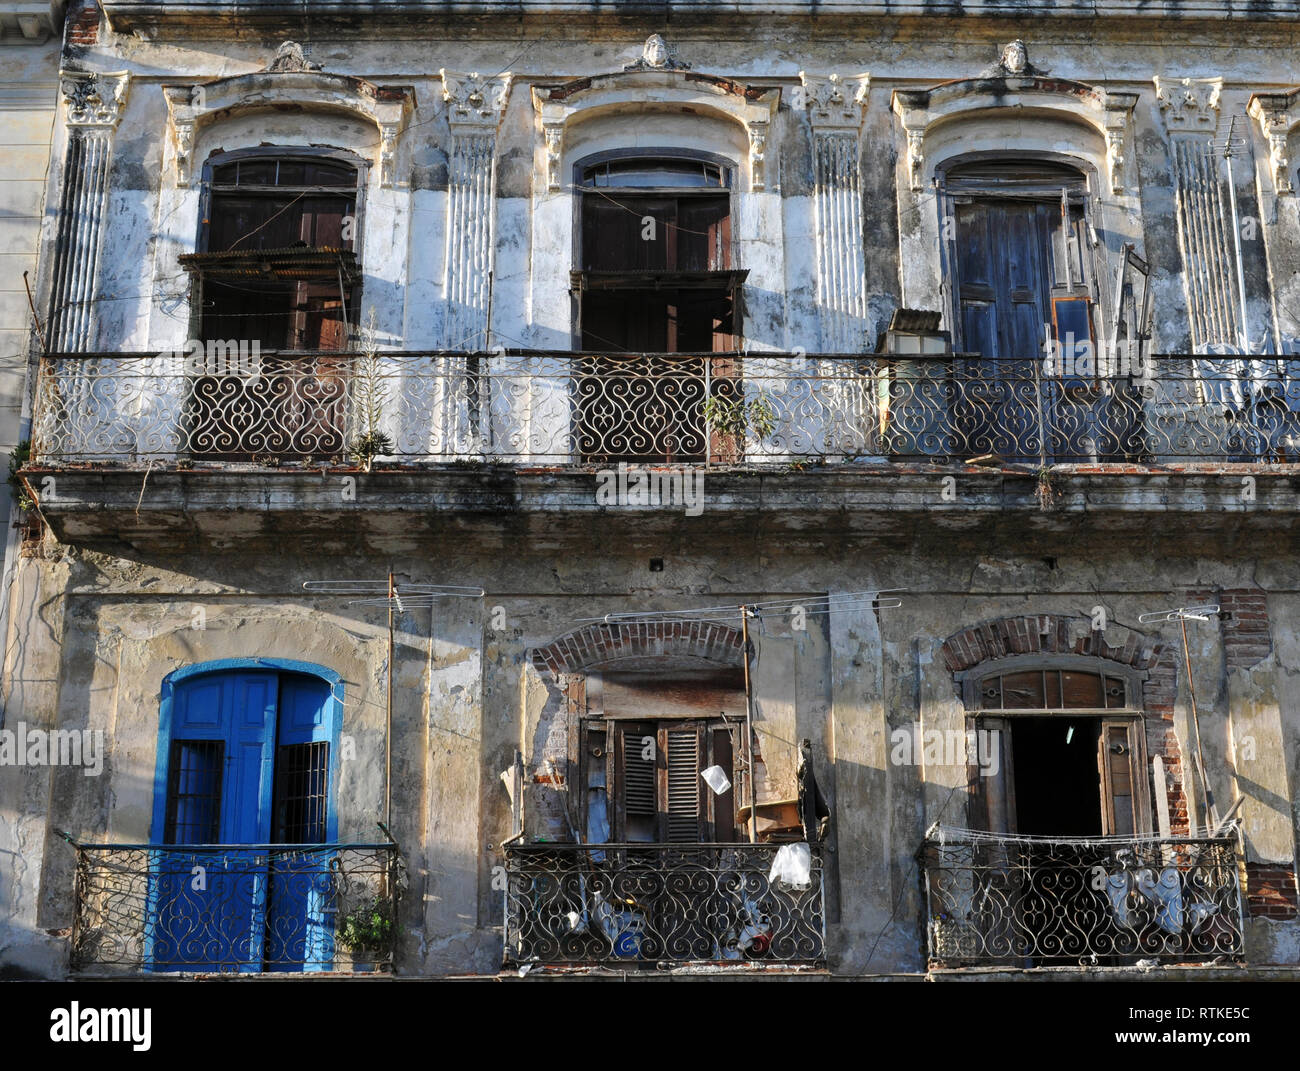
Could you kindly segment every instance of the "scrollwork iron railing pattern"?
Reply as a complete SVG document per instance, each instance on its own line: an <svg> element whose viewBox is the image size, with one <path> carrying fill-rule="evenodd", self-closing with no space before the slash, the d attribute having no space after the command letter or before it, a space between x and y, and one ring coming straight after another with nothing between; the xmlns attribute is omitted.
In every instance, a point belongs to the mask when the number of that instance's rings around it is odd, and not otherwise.
<svg viewBox="0 0 1300 1071"><path fill-rule="evenodd" d="M1125 965L1142 960L1200 962L1243 955L1243 917L1234 838L1097 838L1055 839L1006 836L962 830L938 829L928 834L921 851L926 902L928 954L932 965L947 967L983 965L1032 966L1050 964Z"/></svg>
<svg viewBox="0 0 1300 1071"><path fill-rule="evenodd" d="M505 957L509 964L651 966L663 963L820 964L825 961L825 922L822 860L814 845L808 886L796 888L768 878L778 845L755 844L569 845L546 844L506 848Z"/></svg>
<svg viewBox="0 0 1300 1071"><path fill-rule="evenodd" d="M961 461L986 454L1017 462L1300 461L1300 361L1291 358L1149 357L1134 371L1117 364L1086 376L1049 375L1040 361L945 357L755 355L611 356L525 351L470 354L396 351L373 354L265 354L222 351L199 356L118 353L50 356L42 360L33 429L34 457L38 462L136 463L182 459L196 464L344 460L361 440L387 437L385 456L400 462L494 461L562 465L608 464L615 461L776 464L805 457L828 461L909 459ZM738 425L705 418L705 402L713 397L748 412Z"/></svg>
<svg viewBox="0 0 1300 1071"><path fill-rule="evenodd" d="M71 964L74 971L107 973L170 972L374 971L392 969L397 901L402 881L401 861L395 845L226 845L222 846L74 844L77 854Z"/></svg>

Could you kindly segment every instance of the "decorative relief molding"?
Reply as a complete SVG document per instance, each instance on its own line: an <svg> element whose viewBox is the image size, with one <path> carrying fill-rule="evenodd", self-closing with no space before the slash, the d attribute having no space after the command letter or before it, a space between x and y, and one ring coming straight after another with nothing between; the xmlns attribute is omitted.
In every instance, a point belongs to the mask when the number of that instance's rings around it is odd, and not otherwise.
<svg viewBox="0 0 1300 1071"><path fill-rule="evenodd" d="M801 82L799 98L795 103L806 108L814 129L839 129L855 131L860 129L870 88L870 75L866 74L844 78L837 74L817 76L801 71L799 76Z"/></svg>
<svg viewBox="0 0 1300 1071"><path fill-rule="evenodd" d="M1291 162L1289 156L1288 143L1291 132L1300 121L1300 88L1289 94L1256 94L1251 97L1248 108L1249 115L1258 122L1269 147L1269 162L1274 189L1277 194L1291 194L1295 192L1291 176Z"/></svg>
<svg viewBox="0 0 1300 1071"><path fill-rule="evenodd" d="M199 84L164 85L163 89L175 151L176 185L188 185L193 175L193 151L198 133L205 125L230 115L291 105L308 110L356 115L374 124L379 134L378 164L381 187L394 186L396 149L416 103L412 86L379 86L358 78L286 67Z"/></svg>
<svg viewBox="0 0 1300 1071"><path fill-rule="evenodd" d="M1099 88L1094 93L1094 102L1101 108L1103 129L1106 141L1106 155L1111 191L1114 196L1120 196L1137 185L1132 182L1125 151L1127 135L1132 123L1133 111L1139 96L1133 93L1118 93Z"/></svg>
<svg viewBox="0 0 1300 1071"><path fill-rule="evenodd" d="M1167 129L1171 132L1197 131L1213 133L1217 126L1219 103L1223 82L1222 77L1173 79L1156 76L1154 80L1158 103Z"/></svg>
<svg viewBox="0 0 1300 1071"><path fill-rule="evenodd" d="M509 74L496 77L482 76L478 73L456 74L444 68L439 71L443 84L442 96L448 107L448 119L453 135L460 133L495 133L508 103L513 76Z"/></svg>
<svg viewBox="0 0 1300 1071"><path fill-rule="evenodd" d="M119 121L129 88L130 76L128 72L107 73L65 72L60 74L60 89L66 109L66 122L70 127L115 128Z"/></svg>
<svg viewBox="0 0 1300 1071"><path fill-rule="evenodd" d="M970 111L986 118L1001 111L1019 121L1024 110L1031 109L1041 114L1053 114L1092 127L1104 140L1111 193L1120 196L1137 192L1132 170L1127 163L1125 146L1138 96L1132 93L1119 93L1075 81L1030 75L972 79L943 83L928 90L895 90L891 104L899 119L907 139L906 155L910 188L919 191L923 186L925 167L925 138L932 128Z"/></svg>
<svg viewBox="0 0 1300 1071"><path fill-rule="evenodd" d="M558 85L533 85L531 92L546 148L546 179L548 191L555 192L564 187L562 169L565 135L570 123L584 115L596 112L622 111L631 114L655 110L714 115L740 123L746 131L752 191L763 191L770 179L766 165L766 144L772 119L780 102L780 88L758 90L729 79L687 71L683 65L657 67L636 65L621 73L578 79Z"/></svg>

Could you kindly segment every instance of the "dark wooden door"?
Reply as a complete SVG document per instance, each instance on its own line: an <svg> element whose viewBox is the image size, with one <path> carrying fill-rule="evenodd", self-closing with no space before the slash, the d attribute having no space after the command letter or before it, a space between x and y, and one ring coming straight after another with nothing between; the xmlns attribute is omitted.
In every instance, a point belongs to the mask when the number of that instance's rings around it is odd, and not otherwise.
<svg viewBox="0 0 1300 1071"><path fill-rule="evenodd" d="M1040 455L1043 432L1036 364L1042 359L1046 324L1050 323L1051 245L1054 229L1060 233L1060 206L1034 201L976 201L957 205L957 295L965 351L988 359L962 369L960 425L970 455L997 454L1009 460L1033 460Z"/></svg>

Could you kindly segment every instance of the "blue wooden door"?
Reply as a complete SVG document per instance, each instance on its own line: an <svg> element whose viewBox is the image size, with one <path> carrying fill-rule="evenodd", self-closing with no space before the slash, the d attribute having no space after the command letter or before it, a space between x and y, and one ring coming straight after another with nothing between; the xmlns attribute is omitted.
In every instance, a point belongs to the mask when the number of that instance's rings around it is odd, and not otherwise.
<svg viewBox="0 0 1300 1071"><path fill-rule="evenodd" d="M158 787L153 842L179 846L153 852L145 941L145 966L151 970L294 970L306 964L327 965L332 955L332 920L326 917L328 865L317 853L299 853L287 860L264 847L273 842L323 842L333 831L328 797L331 695L326 680L305 675L264 670L210 672L180 681L174 691L169 739L159 743L165 749Z"/></svg>
<svg viewBox="0 0 1300 1071"><path fill-rule="evenodd" d="M281 844L308 845L330 840L328 797L330 740L332 727L329 723L330 690L326 680L293 673L280 678L273 840ZM270 880L266 960L267 971L326 970L333 959L334 931L331 860L329 854L305 848L275 855Z"/></svg>

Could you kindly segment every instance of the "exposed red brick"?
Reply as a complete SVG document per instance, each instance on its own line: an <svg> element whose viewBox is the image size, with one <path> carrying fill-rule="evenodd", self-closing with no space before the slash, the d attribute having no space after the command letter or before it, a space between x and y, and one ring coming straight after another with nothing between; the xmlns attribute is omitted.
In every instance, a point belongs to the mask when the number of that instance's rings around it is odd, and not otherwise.
<svg viewBox="0 0 1300 1071"><path fill-rule="evenodd" d="M1246 862L1247 879L1246 898L1251 915L1276 919L1292 919L1296 917L1300 906L1298 902L1296 872L1293 866Z"/></svg>
<svg viewBox="0 0 1300 1071"><path fill-rule="evenodd" d="M92 2L83 4L80 11L70 15L67 21L66 40L69 45L79 47L91 47L98 43L100 20L100 13L96 4Z"/></svg>

